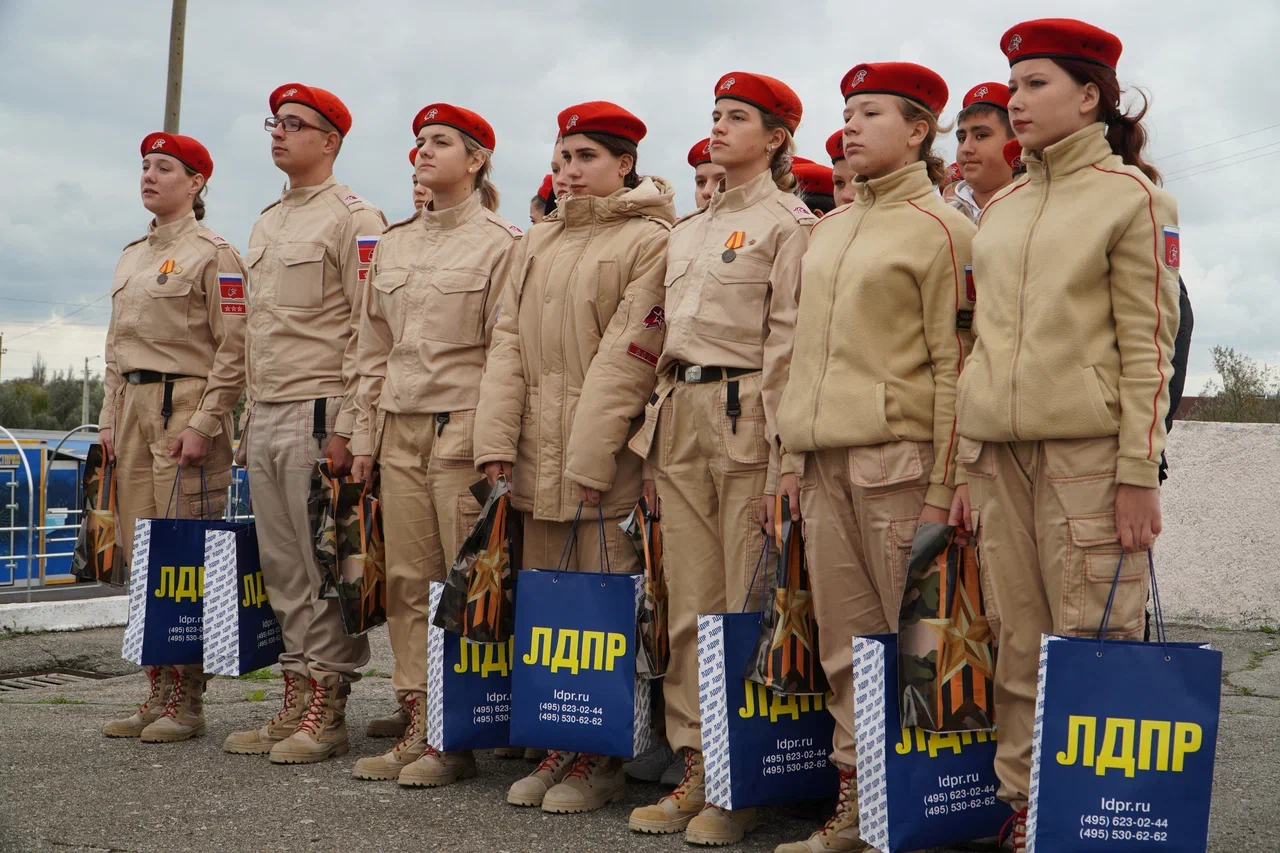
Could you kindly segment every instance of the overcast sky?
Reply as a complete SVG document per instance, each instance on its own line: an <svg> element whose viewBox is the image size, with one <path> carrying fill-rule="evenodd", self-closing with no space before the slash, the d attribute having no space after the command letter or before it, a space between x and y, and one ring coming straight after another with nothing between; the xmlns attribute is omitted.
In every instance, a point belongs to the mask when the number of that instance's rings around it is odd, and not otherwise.
<svg viewBox="0 0 1280 853"><path fill-rule="evenodd" d="M1108 28L1124 40L1120 80L1152 91L1152 154L1179 203L1185 278L1195 306L1196 324L1188 394L1198 393L1211 374L1210 347L1223 344L1280 365L1280 203L1280 92L1274 37L1280 32L1280 3L1219 0L1211 8L1194 0L1111 0L870 3L673 0L538 3L477 0L459 3L189 0L181 130L205 142L216 162L205 223L243 250L257 214L278 196L284 178L272 165L263 120L272 88L296 80L335 91L351 109L354 123L337 164L337 177L396 220L411 214L410 119L425 103L444 101L474 109L489 119L497 134L495 165L504 216L525 228L529 201L548 167L558 111L581 100L606 99L622 104L646 121L650 133L640 147L640 171L669 178L678 188L678 211L691 210L693 175L684 158L690 145L708 133L714 83L725 71L748 70L780 77L798 92L805 106L798 153L822 161L824 139L840 125L839 79L858 61L919 61L942 73L951 88L950 117L969 86L1009 75L997 41L1006 28L1028 17L1071 16ZM124 244L145 233L148 217L138 195L139 140L163 123L170 3L165 0L47 2L0 0L0 284L0 326L5 346L0 379L27 374L37 351L58 370L103 352L112 271Z"/></svg>

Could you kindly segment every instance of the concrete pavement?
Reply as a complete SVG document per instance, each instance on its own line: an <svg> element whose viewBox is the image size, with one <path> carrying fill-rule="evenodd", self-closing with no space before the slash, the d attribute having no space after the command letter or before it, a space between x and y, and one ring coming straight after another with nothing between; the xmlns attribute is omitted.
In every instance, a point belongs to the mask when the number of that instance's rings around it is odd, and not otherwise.
<svg viewBox="0 0 1280 853"><path fill-rule="evenodd" d="M638 836L626 830L627 811L664 793L657 785L631 785L625 802L590 815L554 816L505 804L504 789L532 765L480 757L481 778L438 790L404 790L392 783L358 782L349 776L356 758L389 748L391 741L365 739L364 722L391 709L388 675L392 666L385 630L375 632L369 675L355 686L350 705L352 753L319 766L273 767L263 758L223 754L220 741L231 730L257 725L278 708L283 681L216 679L209 688L209 736L185 744L152 746L102 737L101 723L129 711L144 694L145 677L119 658L121 629L0 636L0 673L76 669L115 677L68 686L32 689L0 695L0 851L216 851L222 853L312 850L401 851L597 853L689 851L679 837ZM1275 853L1280 844L1280 634L1180 629L1171 632L1173 640L1207 639L1226 654L1211 850L1220 853ZM761 828L735 851L769 851L780 842L803 837L826 817L824 808L766 809Z"/></svg>

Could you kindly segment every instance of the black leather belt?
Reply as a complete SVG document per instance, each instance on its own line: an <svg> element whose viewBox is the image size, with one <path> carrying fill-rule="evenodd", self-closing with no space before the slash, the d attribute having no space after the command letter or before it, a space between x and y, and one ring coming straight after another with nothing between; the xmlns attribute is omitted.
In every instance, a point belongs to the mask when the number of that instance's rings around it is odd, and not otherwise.
<svg viewBox="0 0 1280 853"><path fill-rule="evenodd" d="M711 367L677 364L676 369L676 380L691 383L704 383L728 380L748 374L759 372L761 368L739 368Z"/></svg>
<svg viewBox="0 0 1280 853"><path fill-rule="evenodd" d="M168 374L154 371L144 370L136 370L124 374L127 383L132 385L153 384L163 382L170 382L193 377L176 374Z"/></svg>

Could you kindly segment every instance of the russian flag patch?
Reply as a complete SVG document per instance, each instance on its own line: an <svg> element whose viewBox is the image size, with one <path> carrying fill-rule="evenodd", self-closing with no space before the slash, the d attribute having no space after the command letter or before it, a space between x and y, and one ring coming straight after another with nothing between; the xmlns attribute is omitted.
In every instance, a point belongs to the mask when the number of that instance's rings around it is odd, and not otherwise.
<svg viewBox="0 0 1280 853"><path fill-rule="evenodd" d="M374 250L379 240L379 236L357 236L356 239L360 263L365 264L371 263Z"/></svg>
<svg viewBox="0 0 1280 853"><path fill-rule="evenodd" d="M1180 231L1177 226L1165 225L1163 229L1164 253L1164 264L1171 269L1180 269Z"/></svg>
<svg viewBox="0 0 1280 853"><path fill-rule="evenodd" d="M974 278L972 265L965 265L964 269L965 283L965 291L967 300L972 303L976 303L976 287Z"/></svg>
<svg viewBox="0 0 1280 853"><path fill-rule="evenodd" d="M242 300L246 298L246 290L244 286L243 276L238 274L223 274L219 273L218 278L221 299L226 300Z"/></svg>

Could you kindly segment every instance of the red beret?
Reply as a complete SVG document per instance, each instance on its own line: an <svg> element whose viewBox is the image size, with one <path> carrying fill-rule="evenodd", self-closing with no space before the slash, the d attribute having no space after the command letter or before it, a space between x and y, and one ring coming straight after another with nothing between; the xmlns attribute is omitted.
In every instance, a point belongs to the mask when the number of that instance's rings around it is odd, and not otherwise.
<svg viewBox="0 0 1280 853"><path fill-rule="evenodd" d="M826 150L833 163L845 159L845 154L843 148L843 128L830 135L826 142Z"/></svg>
<svg viewBox="0 0 1280 853"><path fill-rule="evenodd" d="M834 194L833 171L830 167L810 161L801 162L802 158L793 158L792 173L796 178L803 192L823 194Z"/></svg>
<svg viewBox="0 0 1280 853"><path fill-rule="evenodd" d="M419 149L415 146L409 150L409 161L416 169L416 161Z"/></svg>
<svg viewBox="0 0 1280 853"><path fill-rule="evenodd" d="M484 148L490 151L494 150L496 141L494 131L488 122L478 114L467 109L443 103L425 105L413 119L412 128L415 135L419 133L424 126L438 124L451 127L471 137Z"/></svg>
<svg viewBox="0 0 1280 853"><path fill-rule="evenodd" d="M1006 31L1000 41L1001 50L1008 58L1011 66L1019 61L1035 58L1062 59L1078 59L1093 62L1115 70L1122 51L1122 43L1115 35L1075 19L1047 18L1020 23Z"/></svg>
<svg viewBox="0 0 1280 853"><path fill-rule="evenodd" d="M545 175L537 193L538 198L546 202L551 199L553 191L553 176L550 174Z"/></svg>
<svg viewBox="0 0 1280 853"><path fill-rule="evenodd" d="M349 131L352 123L351 114L343 102L336 96L324 89L306 86L300 83L287 83L275 89L269 97L269 106L273 114L277 114L280 106L286 103L297 103L314 109L328 120L344 138Z"/></svg>
<svg viewBox="0 0 1280 853"><path fill-rule="evenodd" d="M814 165L816 161L797 155L792 155L792 163L793 167L796 165Z"/></svg>
<svg viewBox="0 0 1280 853"><path fill-rule="evenodd" d="M795 133L802 116L802 104L797 94L783 82L771 77L744 72L732 72L721 77L715 88L716 101L726 98L742 101L780 118L791 133Z"/></svg>
<svg viewBox="0 0 1280 853"><path fill-rule="evenodd" d="M690 150L688 154L687 160L690 166L695 168L699 165L704 163L711 162L710 149L711 141L709 137L696 143Z"/></svg>
<svg viewBox="0 0 1280 853"><path fill-rule="evenodd" d="M957 162L954 162L947 167L946 176L946 182L950 183L959 181L963 178L963 174Z"/></svg>
<svg viewBox="0 0 1280 853"><path fill-rule="evenodd" d="M143 139L140 148L141 155L145 156L152 153L164 154L172 157L194 171L204 176L207 180L211 178L214 166L212 159L207 149L197 140L189 136L175 135L162 132L153 132Z"/></svg>
<svg viewBox="0 0 1280 853"><path fill-rule="evenodd" d="M1003 156L1006 162L1011 168L1016 170L1022 166L1021 156L1022 148L1017 139L1012 139L1003 146Z"/></svg>
<svg viewBox="0 0 1280 853"><path fill-rule="evenodd" d="M944 109L949 95L946 83L938 74L927 68L917 64L904 62L861 63L850 69L843 78L840 85L841 92L846 101L855 94L875 93L896 95L916 101L938 116Z"/></svg>
<svg viewBox="0 0 1280 853"><path fill-rule="evenodd" d="M561 138L573 133L597 133L616 136L637 144L645 137L647 130L645 125L639 118L616 104L605 101L592 101L569 107L558 114L558 130Z"/></svg>
<svg viewBox="0 0 1280 853"><path fill-rule="evenodd" d="M997 82L986 82L976 86L967 92L962 102L962 110L976 103L983 103L998 107L1007 111L1010 97L1010 92L1007 85Z"/></svg>

